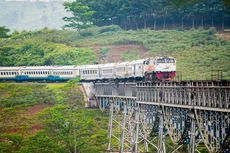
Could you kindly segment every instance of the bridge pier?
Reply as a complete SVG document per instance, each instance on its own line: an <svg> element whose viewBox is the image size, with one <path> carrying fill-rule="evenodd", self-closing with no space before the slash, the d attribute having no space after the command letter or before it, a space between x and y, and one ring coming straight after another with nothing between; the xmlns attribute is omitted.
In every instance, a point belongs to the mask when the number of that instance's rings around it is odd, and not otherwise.
<svg viewBox="0 0 230 153"><path fill-rule="evenodd" d="M112 130L113 126L112 128L113 123L112 125L113 121L113 115L114 105L112 101L110 104L110 116L109 120L108 133L108 138L109 140L107 149L108 151L111 150L111 142L112 134Z"/></svg>
<svg viewBox="0 0 230 153"><path fill-rule="evenodd" d="M120 142L119 146L120 144L120 153L123 153L124 151L124 143L125 139L124 141L125 138L126 124L127 108L126 103L124 103L123 110L123 116L122 127L121 131L122 129L121 133Z"/></svg>
<svg viewBox="0 0 230 153"><path fill-rule="evenodd" d="M159 124L158 140L158 149L157 153L166 153L164 141L164 132L163 134L164 130L163 132L164 127L163 122L163 114L161 108L159 111L158 109Z"/></svg>
<svg viewBox="0 0 230 153"><path fill-rule="evenodd" d="M135 116L135 137L134 141L135 139L134 144L135 142L134 147L134 152L137 153L138 153L138 146L139 136L139 132L140 118L140 111L138 107L134 110L136 111Z"/></svg>
<svg viewBox="0 0 230 153"><path fill-rule="evenodd" d="M195 153L195 139L196 125L195 126L196 122L195 124L195 118L193 113L189 113L191 114L188 114L190 119L191 119L190 135L190 141L188 147L188 153Z"/></svg>

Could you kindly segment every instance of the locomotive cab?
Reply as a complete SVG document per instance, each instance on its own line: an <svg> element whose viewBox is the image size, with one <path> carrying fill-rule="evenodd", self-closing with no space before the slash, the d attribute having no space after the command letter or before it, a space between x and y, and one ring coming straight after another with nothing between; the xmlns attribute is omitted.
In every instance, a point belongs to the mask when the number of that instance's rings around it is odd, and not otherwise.
<svg viewBox="0 0 230 153"><path fill-rule="evenodd" d="M155 74L157 79L160 80L172 80L176 75L176 62L175 58L171 57L156 57L155 60Z"/></svg>

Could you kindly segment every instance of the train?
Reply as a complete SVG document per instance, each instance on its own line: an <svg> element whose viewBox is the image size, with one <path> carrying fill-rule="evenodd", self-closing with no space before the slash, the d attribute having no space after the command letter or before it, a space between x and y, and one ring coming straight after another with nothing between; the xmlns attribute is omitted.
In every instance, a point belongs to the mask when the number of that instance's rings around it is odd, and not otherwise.
<svg viewBox="0 0 230 153"><path fill-rule="evenodd" d="M153 57L131 61L116 63L97 64L91 65L85 65L73 66L75 65L67 66L28 66L6 67L0 67L0 81L7 81L11 80L16 81L31 81L35 80L48 81L64 81L72 79L78 79L81 81L95 81L118 80L173 80L176 75L176 59L172 57L162 57L156 56L158 57Z"/></svg>

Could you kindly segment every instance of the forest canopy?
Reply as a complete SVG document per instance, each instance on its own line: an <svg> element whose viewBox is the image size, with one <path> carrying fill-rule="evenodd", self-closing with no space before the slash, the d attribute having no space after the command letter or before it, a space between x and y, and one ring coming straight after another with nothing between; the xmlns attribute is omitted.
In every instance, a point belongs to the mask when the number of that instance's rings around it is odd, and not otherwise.
<svg viewBox="0 0 230 153"><path fill-rule="evenodd" d="M200 27L215 27L223 29L230 26L230 5L228 0L76 0L72 2L65 2L64 5L67 11L71 12L73 15L71 24L67 24L68 27L76 28L76 24L86 25L90 23L100 26L115 24L120 26L125 29L132 29L145 28L150 27L156 29L156 28L179 27L187 27L191 28ZM85 26L81 26L83 27L78 28L85 28ZM64 18L65 20L68 18Z"/></svg>

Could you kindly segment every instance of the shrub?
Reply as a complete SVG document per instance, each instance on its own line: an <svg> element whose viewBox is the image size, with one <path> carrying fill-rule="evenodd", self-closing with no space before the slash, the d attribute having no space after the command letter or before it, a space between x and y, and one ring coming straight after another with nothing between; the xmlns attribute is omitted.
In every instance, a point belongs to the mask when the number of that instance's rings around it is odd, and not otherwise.
<svg viewBox="0 0 230 153"><path fill-rule="evenodd" d="M115 32L122 31L122 29L117 25L111 25L109 26L105 26L100 29L98 33L101 34L102 33L111 32Z"/></svg>

